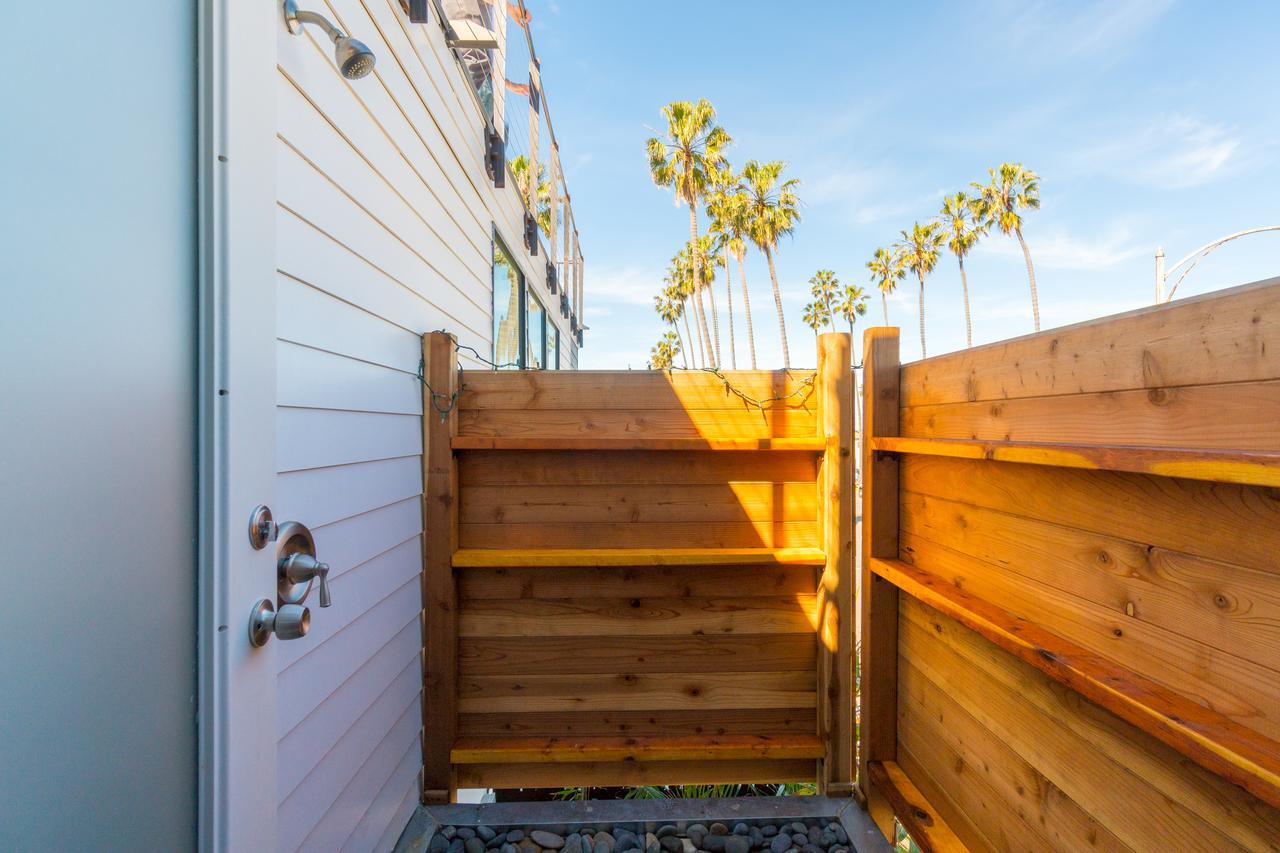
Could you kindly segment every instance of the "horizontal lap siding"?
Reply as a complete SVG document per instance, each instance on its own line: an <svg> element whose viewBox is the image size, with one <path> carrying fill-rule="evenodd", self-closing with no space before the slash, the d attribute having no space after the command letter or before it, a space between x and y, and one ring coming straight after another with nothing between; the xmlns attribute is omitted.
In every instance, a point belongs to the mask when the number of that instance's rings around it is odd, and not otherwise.
<svg viewBox="0 0 1280 853"><path fill-rule="evenodd" d="M510 247L520 247L522 212L512 188L497 192L483 171L483 123L438 27L409 25L396 0L330 0L319 9L370 46L378 58L376 73L358 82L344 81L334 69L330 42L311 27L299 38L282 31L278 41L277 112L277 379L278 519L305 522L315 534L320 558L332 564L333 607L320 611L313 595L310 636L279 647L280 849L390 849L416 801L421 760L421 387L417 378L422 332L442 328L456 333L460 343L487 355L491 347L490 227L494 222ZM519 253L519 261L548 306L553 302L542 290L544 260ZM463 366L479 365L464 353Z"/></svg>
<svg viewBox="0 0 1280 853"><path fill-rule="evenodd" d="M905 454L900 458L900 559L1280 743L1280 504L1275 489L1127 473ZM1280 849L1280 813L908 596L902 595L898 654L898 762L968 844L989 849ZM912 437L1275 451L1280 440L1280 287L1274 280L1134 315L1106 319L902 366L901 435Z"/></svg>

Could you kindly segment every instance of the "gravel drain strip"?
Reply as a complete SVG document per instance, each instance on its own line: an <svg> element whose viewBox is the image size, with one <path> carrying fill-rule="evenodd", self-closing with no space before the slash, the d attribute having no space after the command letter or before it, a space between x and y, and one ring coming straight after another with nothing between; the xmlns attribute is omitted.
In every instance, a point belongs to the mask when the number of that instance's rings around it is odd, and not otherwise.
<svg viewBox="0 0 1280 853"><path fill-rule="evenodd" d="M599 801L468 804L420 806L397 844L396 853L703 853L891 853L891 847L867 815L853 800L811 796L803 797L750 797L719 799L621 800Z"/></svg>

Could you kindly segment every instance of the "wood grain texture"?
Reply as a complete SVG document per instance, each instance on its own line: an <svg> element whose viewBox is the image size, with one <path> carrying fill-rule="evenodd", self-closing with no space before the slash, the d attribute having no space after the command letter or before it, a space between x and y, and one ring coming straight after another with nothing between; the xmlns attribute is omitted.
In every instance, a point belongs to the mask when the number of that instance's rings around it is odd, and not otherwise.
<svg viewBox="0 0 1280 853"><path fill-rule="evenodd" d="M1077 395L1011 399L994 402L952 403L902 408L902 436L916 438L937 438L1065 444L1094 444L1273 452L1280 450L1280 431L1274 427L1280 419L1280 380L1256 382L1158 388Z"/></svg>
<svg viewBox="0 0 1280 853"><path fill-rule="evenodd" d="M808 436L755 438L677 437L581 437L537 436L529 437L515 436L465 435L454 438L453 447L460 450L557 450L578 451L587 450L714 451L822 451L824 446L820 440Z"/></svg>
<svg viewBox="0 0 1280 853"><path fill-rule="evenodd" d="M444 418L432 413L452 405L452 395L456 385L455 356L456 340L447 333L431 333L423 337L424 384L423 389L423 458L423 537L424 557L422 579L423 635L423 694L422 711L424 731L431 733L423 739L424 789L430 797L452 799L456 790L448 748L456 736L457 704L457 597L451 561L457 542L457 471L450 443L458 421L452 412Z"/></svg>
<svg viewBox="0 0 1280 853"><path fill-rule="evenodd" d="M819 713L826 750L822 780L823 790L832 793L850 794L856 774L854 766L855 623L854 594L855 585L854 522L856 495L854 472L854 400L850 334L830 333L818 337L818 395L822 436L826 445L818 489L822 508L821 543L826 559L818 592L816 628L819 648L818 693L825 711Z"/></svg>
<svg viewBox="0 0 1280 853"><path fill-rule="evenodd" d="M954 458L990 460L1059 467L1109 470L1219 482L1273 487L1280 486L1280 453L1150 447L991 441L960 439L925 438L880 438L872 441L872 450Z"/></svg>
<svg viewBox="0 0 1280 853"><path fill-rule="evenodd" d="M905 365L903 369L904 406L1090 393L1280 378L1280 279L1269 280L1009 340Z"/></svg>
<svg viewBox="0 0 1280 853"><path fill-rule="evenodd" d="M1280 812L1216 775L1188 762L1183 756L1096 705L1082 700L1052 679L945 616L904 595L902 603L901 655L990 732L991 739L1006 745L1131 849L1144 851L1233 849L1274 850L1280 831Z"/></svg>
<svg viewBox="0 0 1280 853"><path fill-rule="evenodd" d="M727 453L647 451L577 451L570 457L554 451L467 451L458 459L462 486L527 486L654 485L671 486L771 482L815 482L819 462L814 453L754 452Z"/></svg>
<svg viewBox="0 0 1280 853"><path fill-rule="evenodd" d="M872 761L867 764L870 780L889 802L894 812L922 853L966 853L969 849L934 810L918 789L895 762Z"/></svg>
<svg viewBox="0 0 1280 853"><path fill-rule="evenodd" d="M743 410L746 406L739 396L725 390L725 381L706 371L583 371L568 373L521 371L469 374L461 403L467 409L527 410L532 409L604 409ZM758 399L795 394L782 408L808 411L810 418L816 410L812 397L814 371L757 371L722 371L722 375L737 389Z"/></svg>
<svg viewBox="0 0 1280 853"><path fill-rule="evenodd" d="M892 837L892 820L870 780L868 762L896 761L897 626L898 622L897 588L872 573L869 560L874 557L897 559L899 551L899 462L893 455L873 452L869 440L899 435L900 356L897 328L879 327L864 332L864 369L862 467L862 532L859 573L859 647L861 682L858 742L859 770L857 782L873 818L887 837Z"/></svg>
<svg viewBox="0 0 1280 853"><path fill-rule="evenodd" d="M750 672L764 670L813 670L817 664L812 632L791 634L749 634L725 636L592 636L587 643L579 637L534 636L462 638L459 644L459 668L462 675L605 673L698 672Z"/></svg>
<svg viewBox="0 0 1280 853"><path fill-rule="evenodd" d="M619 599L475 600L462 609L457 620L460 637L583 636L708 636L734 634L760 635L814 632L816 596L811 594L788 597L648 598Z"/></svg>
<svg viewBox="0 0 1280 853"><path fill-rule="evenodd" d="M972 847L1048 851L1085 849L1121 852L1130 849L1038 770L978 722L962 705L900 655L899 662L899 754L905 759L904 768L956 832Z"/></svg>
<svg viewBox="0 0 1280 853"><path fill-rule="evenodd" d="M555 788L573 785L598 786L637 786L648 785L813 782L815 763L812 759L763 760L738 761L646 762L461 765L458 771L459 785L478 788L507 788L530 787Z"/></svg>
<svg viewBox="0 0 1280 853"><path fill-rule="evenodd" d="M603 486L580 487L546 486L469 487L462 497L459 520L463 523L594 523L611 522L652 523L684 521L735 522L811 521L816 519L817 494L812 482L788 483L759 482L692 485L677 489L655 485Z"/></svg>
<svg viewBox="0 0 1280 853"><path fill-rule="evenodd" d="M453 556L453 565L458 568L527 567L594 567L623 566L627 567L664 566L775 565L823 565L826 559L820 549L814 548L535 548L513 549L460 549Z"/></svg>
<svg viewBox="0 0 1280 853"><path fill-rule="evenodd" d="M735 565L588 567L554 568L472 568L457 573L459 599L463 602L480 599L656 598L716 597L728 590L741 597L811 595L816 587L815 567L806 565L741 564Z"/></svg>
<svg viewBox="0 0 1280 853"><path fill-rule="evenodd" d="M748 709L813 708L816 703L812 671L757 672L747 673L643 674L620 673L593 675L582 674L478 676L469 676L459 682L459 708L462 713L565 711L595 712L599 711L734 710Z"/></svg>
<svg viewBox="0 0 1280 853"><path fill-rule="evenodd" d="M667 736L547 737L466 737L457 739L452 750L452 759L456 764L666 761L714 761L731 760L819 758L825 751L824 742L813 733L785 735Z"/></svg>
<svg viewBox="0 0 1280 853"><path fill-rule="evenodd" d="M1110 661L961 590L931 574L901 562L872 559L872 569L911 596L954 619L991 642L1183 754L1200 765L1232 781L1272 805L1280 805L1280 751L1274 741Z"/></svg>
<svg viewBox="0 0 1280 853"><path fill-rule="evenodd" d="M810 708L685 710L629 711L605 710L586 713L517 711L508 713L478 712L460 714L459 735L468 737L525 736L557 737L562 736L661 736L680 735L703 736L791 734L811 734L815 729L815 709Z"/></svg>
<svg viewBox="0 0 1280 853"><path fill-rule="evenodd" d="M1027 466L1007 463L908 456L902 460L902 486L909 491L945 498L959 498L970 504L1240 566L1280 574L1275 557L1280 551L1280 500L1276 491L1236 485L1130 474Z"/></svg>
<svg viewBox="0 0 1280 853"><path fill-rule="evenodd" d="M704 548L727 549L815 549L821 547L821 537L815 520L783 521L762 520L755 522L714 522L710 521L557 523L545 522L462 523L459 529L459 546L468 549L564 549L587 548L643 549Z"/></svg>
<svg viewBox="0 0 1280 853"><path fill-rule="evenodd" d="M460 414L459 437L631 439L758 439L812 437L814 433L813 415L782 410L687 410L653 409L529 410L461 409Z"/></svg>
<svg viewBox="0 0 1280 853"><path fill-rule="evenodd" d="M1053 606L1066 608L1061 621L1077 621L1080 608L1089 604L1104 622L1101 630L1111 657L1120 655L1133 626L1158 629L1154 643L1164 657L1171 641L1163 632L1172 632L1191 645L1195 678L1203 678L1206 669L1215 669L1213 649L1276 672L1280 663L1280 580L1276 575L1122 539L926 495L904 492L902 496L904 541L901 558L930 567L988 600L1000 601L1011 609L1009 584L1014 584L1036 596L1042 588L1058 595ZM1002 585L988 594L973 585L975 579ZM1084 600L1081 604L1066 603L1061 592Z"/></svg>

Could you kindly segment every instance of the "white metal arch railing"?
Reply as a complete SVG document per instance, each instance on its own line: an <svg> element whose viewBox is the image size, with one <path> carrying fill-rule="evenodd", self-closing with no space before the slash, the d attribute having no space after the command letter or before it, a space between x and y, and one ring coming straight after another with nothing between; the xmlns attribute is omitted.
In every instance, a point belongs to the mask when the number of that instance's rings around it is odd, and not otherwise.
<svg viewBox="0 0 1280 853"><path fill-rule="evenodd" d="M1158 248L1156 255L1156 304L1171 301L1178 287L1187 276L1201 261L1215 250L1230 241L1255 233L1271 231L1280 231L1280 224L1253 228L1236 232L1205 244L1166 269L1164 263L1163 248ZM1189 261L1191 262L1182 272L1168 294L1164 295L1164 287L1170 275Z"/></svg>

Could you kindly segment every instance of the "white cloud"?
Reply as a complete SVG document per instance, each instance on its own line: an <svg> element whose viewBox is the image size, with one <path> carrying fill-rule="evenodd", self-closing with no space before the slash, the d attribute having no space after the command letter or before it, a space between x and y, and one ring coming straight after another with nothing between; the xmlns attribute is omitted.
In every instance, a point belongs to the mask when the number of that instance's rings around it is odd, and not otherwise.
<svg viewBox="0 0 1280 853"><path fill-rule="evenodd" d="M978 27L979 37L991 40L1003 56L1015 55L1034 63L1079 59L1085 56L1101 56L1104 60L1113 60L1125 47L1129 46L1171 8L1173 0L1096 0L1090 3L1061 3L1048 0L1009 0L990 6L987 25Z"/></svg>
<svg viewBox="0 0 1280 853"><path fill-rule="evenodd" d="M1080 152L1077 159L1080 169L1119 180L1160 189L1180 189L1203 185L1233 172L1241 162L1242 145L1240 137L1230 128L1221 124L1211 124L1187 115L1172 115L1127 132Z"/></svg>
<svg viewBox="0 0 1280 853"><path fill-rule="evenodd" d="M1131 233L1125 228L1114 228L1105 236L1095 240L1080 239L1060 230L1039 234L1025 235L1033 263L1037 269L1098 270L1114 266L1148 252L1148 248L1134 243ZM1022 258L1022 251L1015 237L993 232L975 250L975 255Z"/></svg>

